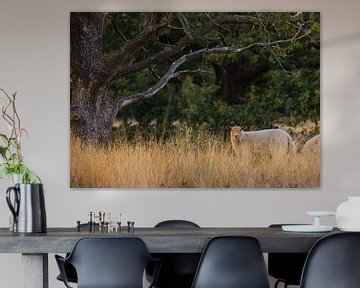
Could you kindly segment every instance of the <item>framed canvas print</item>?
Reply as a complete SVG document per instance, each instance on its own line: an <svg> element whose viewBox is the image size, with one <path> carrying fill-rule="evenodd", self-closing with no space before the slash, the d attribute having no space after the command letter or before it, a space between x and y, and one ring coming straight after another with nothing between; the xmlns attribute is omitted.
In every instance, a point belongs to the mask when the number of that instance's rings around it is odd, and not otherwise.
<svg viewBox="0 0 360 288"><path fill-rule="evenodd" d="M145 12L138 13L119 12L72 12L70 16L70 146L70 184L74 188L319 188L321 163L320 140L320 13L314 12Z"/></svg>

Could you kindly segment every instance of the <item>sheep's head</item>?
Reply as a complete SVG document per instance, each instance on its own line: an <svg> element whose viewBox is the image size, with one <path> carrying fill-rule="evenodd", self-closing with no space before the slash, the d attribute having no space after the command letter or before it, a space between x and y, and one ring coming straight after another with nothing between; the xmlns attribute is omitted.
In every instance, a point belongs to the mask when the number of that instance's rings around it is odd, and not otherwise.
<svg viewBox="0 0 360 288"><path fill-rule="evenodd" d="M231 130L230 135L231 133L231 138L237 140L235 141L240 141L240 138L243 132L243 129L239 126L234 126L230 128Z"/></svg>

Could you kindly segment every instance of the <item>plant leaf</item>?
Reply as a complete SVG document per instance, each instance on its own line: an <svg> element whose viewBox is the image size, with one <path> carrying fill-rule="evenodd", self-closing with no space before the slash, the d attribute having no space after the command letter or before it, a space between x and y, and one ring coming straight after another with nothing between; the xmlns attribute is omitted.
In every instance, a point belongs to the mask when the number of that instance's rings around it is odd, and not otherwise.
<svg viewBox="0 0 360 288"><path fill-rule="evenodd" d="M27 130L23 128L20 129L25 132L27 136L28 138L29 136L29 134Z"/></svg>
<svg viewBox="0 0 360 288"><path fill-rule="evenodd" d="M4 169L0 171L0 179L2 179L8 175L9 174L9 170L6 168L4 168Z"/></svg>
<svg viewBox="0 0 360 288"><path fill-rule="evenodd" d="M4 142L8 142L8 138L5 134L1 134L0 132L0 138L2 138Z"/></svg>

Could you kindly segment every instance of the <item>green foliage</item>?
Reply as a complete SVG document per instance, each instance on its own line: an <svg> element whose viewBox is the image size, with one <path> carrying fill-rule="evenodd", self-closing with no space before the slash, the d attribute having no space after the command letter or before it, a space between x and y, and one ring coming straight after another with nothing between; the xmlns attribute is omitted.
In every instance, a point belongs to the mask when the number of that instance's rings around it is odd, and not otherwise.
<svg viewBox="0 0 360 288"><path fill-rule="evenodd" d="M41 178L36 175L34 171L30 170L28 167L21 163L19 165L18 163L12 165L8 167L5 166L0 172L0 179L2 179L9 175L13 174L17 174L21 176L20 181L21 179L21 183L27 183L32 184L41 183Z"/></svg>
<svg viewBox="0 0 360 288"><path fill-rule="evenodd" d="M300 69L288 74L281 70L270 71L255 83L251 87L250 91L246 95L247 99L242 110L246 119L246 125L250 125L261 128L272 127L274 122L283 117L287 113L288 115L295 124L308 119L316 120L320 120L320 92L319 87L320 75L319 71L314 71L307 69Z"/></svg>
<svg viewBox="0 0 360 288"><path fill-rule="evenodd" d="M223 130L224 126L230 125L234 118L236 119L237 107L228 105L227 103L218 99L216 93L218 87L214 85L200 85L194 82L193 77L189 76L184 79L181 91L182 91L182 95L178 101L178 105L182 107L180 119L182 119L187 126L191 126L195 129L206 131L212 131L217 132Z"/></svg>

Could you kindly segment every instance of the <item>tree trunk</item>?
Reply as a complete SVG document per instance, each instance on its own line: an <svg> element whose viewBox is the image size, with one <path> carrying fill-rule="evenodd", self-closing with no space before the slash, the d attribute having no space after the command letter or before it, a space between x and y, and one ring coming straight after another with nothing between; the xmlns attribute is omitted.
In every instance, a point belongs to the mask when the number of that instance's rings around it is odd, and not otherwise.
<svg viewBox="0 0 360 288"><path fill-rule="evenodd" d="M88 100L93 98L90 89L80 88L78 92L74 92L77 96L81 96L77 103L72 105L71 130L72 135L85 141L95 144L106 144L110 142L113 122L118 111L117 102L112 98L108 89L103 87L99 92L101 94L96 97L99 101L94 102Z"/></svg>
<svg viewBox="0 0 360 288"><path fill-rule="evenodd" d="M102 36L105 17L105 13L71 13L70 19L71 27L70 31L71 43L71 110L70 125L72 135L88 142L99 144L108 143L111 139L111 129L113 121L117 112L117 102L112 99L108 87L102 87L94 91L93 87L97 76L100 72L102 64Z"/></svg>

